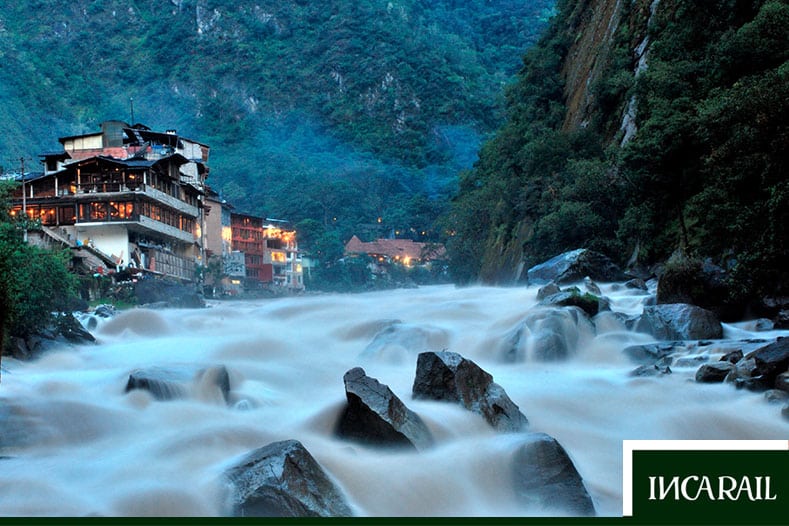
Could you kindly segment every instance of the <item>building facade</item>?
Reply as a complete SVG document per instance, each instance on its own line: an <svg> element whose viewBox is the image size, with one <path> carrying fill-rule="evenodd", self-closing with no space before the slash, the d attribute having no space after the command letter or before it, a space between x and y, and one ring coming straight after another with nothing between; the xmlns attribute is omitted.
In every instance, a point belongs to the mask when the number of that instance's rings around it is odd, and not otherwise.
<svg viewBox="0 0 789 526"><path fill-rule="evenodd" d="M304 289L303 268L295 231L284 221L268 219L246 214L231 213L232 250L244 254L244 264L247 282L251 286L262 284L269 284L295 290Z"/></svg>
<svg viewBox="0 0 789 526"><path fill-rule="evenodd" d="M11 215L26 214L32 220L40 221L42 233L73 247L83 247L100 256L108 268L97 271L117 272L122 269L149 272L187 281L196 280L196 266L203 258L203 202L209 147L179 136L173 129L159 134L142 125L130 126L119 121L107 121L99 133L60 138L65 150L41 155L44 172L24 175L13 199Z"/></svg>

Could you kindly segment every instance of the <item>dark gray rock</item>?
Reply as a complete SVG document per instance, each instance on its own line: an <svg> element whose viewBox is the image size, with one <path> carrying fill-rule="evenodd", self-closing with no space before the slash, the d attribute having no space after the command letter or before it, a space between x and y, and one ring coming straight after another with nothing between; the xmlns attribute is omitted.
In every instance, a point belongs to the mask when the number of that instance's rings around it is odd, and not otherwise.
<svg viewBox="0 0 789 526"><path fill-rule="evenodd" d="M103 318L110 318L116 315L116 310L114 306L110 304L103 304L96 306L93 312L94 315Z"/></svg>
<svg viewBox="0 0 789 526"><path fill-rule="evenodd" d="M608 302L597 296L588 293L582 294L576 290L561 291L544 298L539 304L543 306L564 306L568 307L572 306L577 307L584 311L588 316L595 316L599 312L610 308Z"/></svg>
<svg viewBox="0 0 789 526"><path fill-rule="evenodd" d="M653 364L658 361L677 353L686 351L686 347L680 342L661 342L657 343L634 345L626 347L622 352L633 362L648 365Z"/></svg>
<svg viewBox="0 0 789 526"><path fill-rule="evenodd" d="M735 364L735 368L725 377L725 382L734 384L738 389L743 388L754 391L764 391L772 387L763 377L758 374L756 362L753 358L744 358Z"/></svg>
<svg viewBox="0 0 789 526"><path fill-rule="evenodd" d="M789 392L777 389L770 389L764 393L765 399L767 402L772 404L789 402Z"/></svg>
<svg viewBox="0 0 789 526"><path fill-rule="evenodd" d="M599 297L603 295L598 285L588 276L586 276L583 281L586 289L589 293Z"/></svg>
<svg viewBox="0 0 789 526"><path fill-rule="evenodd" d="M625 276L621 269L607 257L599 253L586 249L580 249L564 253L531 268L527 272L527 279L530 284L543 284L552 281L558 284L579 281L588 276L594 280L605 282L624 280Z"/></svg>
<svg viewBox="0 0 789 526"><path fill-rule="evenodd" d="M555 282L551 282L538 289L537 296L537 300L542 300L548 297L558 293L562 290L560 288Z"/></svg>
<svg viewBox="0 0 789 526"><path fill-rule="evenodd" d="M665 365L653 364L655 365L644 365L637 368L629 373L629 376L636 377L644 377L657 376L662 375L671 374L672 372L669 366Z"/></svg>
<svg viewBox="0 0 789 526"><path fill-rule="evenodd" d="M726 361L720 361L702 365L697 371L695 376L696 382L709 383L718 383L723 382L726 377L735 369L735 365L733 363Z"/></svg>
<svg viewBox="0 0 789 526"><path fill-rule="evenodd" d="M563 447L551 436L541 433L527 434L524 441L513 454L512 469L515 491L518 499L530 509L539 508L573 516L595 516L594 505L579 473Z"/></svg>
<svg viewBox="0 0 789 526"><path fill-rule="evenodd" d="M789 337L781 337L774 342L747 354L745 358L754 360L756 365L754 376L761 376L770 387L774 386L778 375L789 370Z"/></svg>
<svg viewBox="0 0 789 526"><path fill-rule="evenodd" d="M199 386L218 389L225 401L229 402L230 386L229 374L224 365L203 368L187 365L182 366L160 367L151 367L132 371L129 376L125 390L128 394L130 390L140 389L148 391L157 400L163 401L189 397Z"/></svg>
<svg viewBox="0 0 789 526"><path fill-rule="evenodd" d="M420 417L405 406L401 400L385 385L366 375L362 368L357 367L347 372L344 376L347 404L336 426L336 434L340 437L353 440L367 445L404 447L422 450L433 445L433 438L429 430Z"/></svg>
<svg viewBox="0 0 789 526"><path fill-rule="evenodd" d="M659 340L689 340L718 339L722 338L722 326L716 315L712 312L693 305L685 304L663 304L645 307L643 313L636 324L635 331L649 333Z"/></svg>
<svg viewBox="0 0 789 526"><path fill-rule="evenodd" d="M785 372L777 375L775 382L775 388L784 391L789 392L789 372Z"/></svg>
<svg viewBox="0 0 789 526"><path fill-rule="evenodd" d="M727 352L720 358L721 361L725 361L730 363L735 364L740 361L743 357L743 351L740 349L735 349L735 350Z"/></svg>
<svg viewBox="0 0 789 526"><path fill-rule="evenodd" d="M287 440L269 444L250 453L224 473L230 489L229 501L230 515L238 517L345 517L352 516L352 511L341 491L335 485L320 465L299 441Z"/></svg>
<svg viewBox="0 0 789 526"><path fill-rule="evenodd" d="M784 418L788 420L789 420L789 403L782 408L782 409L781 413Z"/></svg>
<svg viewBox="0 0 789 526"><path fill-rule="evenodd" d="M76 319L72 313L68 313L58 315L55 322L57 333L68 341L72 343L80 344L85 343L93 343L96 341L94 336L84 328L80 322Z"/></svg>
<svg viewBox="0 0 789 526"><path fill-rule="evenodd" d="M695 367L700 365L709 361L709 356L705 354L694 354L696 355L691 355L679 357L674 360L674 367Z"/></svg>
<svg viewBox="0 0 789 526"><path fill-rule="evenodd" d="M503 388L493 382L492 376L474 363L453 352L442 351L421 353L418 357L417 368L412 393L414 398L446 401L458 403L467 409L481 414L491 426L500 431L515 432L523 430L529 422L520 411L517 405L510 400Z"/></svg>
<svg viewBox="0 0 789 526"><path fill-rule="evenodd" d="M648 290L647 286L644 280L639 278L634 278L624 283L625 288L647 291Z"/></svg>

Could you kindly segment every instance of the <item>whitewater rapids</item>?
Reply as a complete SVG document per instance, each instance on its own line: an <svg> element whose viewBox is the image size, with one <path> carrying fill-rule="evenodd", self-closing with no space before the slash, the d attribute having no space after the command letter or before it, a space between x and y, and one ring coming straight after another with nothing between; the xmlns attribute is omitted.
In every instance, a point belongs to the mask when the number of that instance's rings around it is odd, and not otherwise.
<svg viewBox="0 0 789 526"><path fill-rule="evenodd" d="M537 288L509 288L439 286L359 294L307 296L249 301L215 301L203 310L128 310L100 323L94 331L97 345L64 346L27 363L5 357L0 388L0 516L215 516L224 513L223 471L249 451L278 440L299 439L336 483L358 516L539 516L561 514L561 510L525 508L515 497L508 471L510 458L519 444L519 435L496 433L480 416L448 403L410 399L418 352L447 349L465 356L490 373L530 421L528 431L551 434L567 451L591 494L598 516L622 515L622 439L788 439L789 424L762 394L738 390L727 384L700 384L693 381L696 367L672 367L673 374L635 378L628 374L638 366L622 354L623 347L653 341L650 336L625 330L615 323L599 323L596 331L581 334L576 354L564 362L508 362L501 359L501 345L511 331L535 309ZM420 453L371 449L334 437L333 428L345 401L343 374L357 365L384 384L425 421L436 439L436 446ZM229 406L213 384L197 385L185 399L158 402L146 391L124 392L130 371L140 368L184 365L227 366L234 401ZM648 293L602 285L613 310L632 315L640 313ZM740 324L724 326L726 337L773 337L781 332L752 333ZM380 338L381 330L398 320L404 329L401 340Z"/></svg>

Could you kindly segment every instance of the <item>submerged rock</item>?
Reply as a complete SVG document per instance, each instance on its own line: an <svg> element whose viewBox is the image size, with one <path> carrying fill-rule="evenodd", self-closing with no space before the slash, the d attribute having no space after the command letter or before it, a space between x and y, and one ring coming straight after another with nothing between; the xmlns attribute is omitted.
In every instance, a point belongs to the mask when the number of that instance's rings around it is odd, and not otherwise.
<svg viewBox="0 0 789 526"><path fill-rule="evenodd" d="M198 389L216 390L227 403L229 399L230 385L229 373L224 365L205 368L199 368L194 366L152 367L132 371L129 376L125 390L127 393L132 390L139 389L146 390L157 400L164 401L187 397Z"/></svg>
<svg viewBox="0 0 789 526"><path fill-rule="evenodd" d="M676 353L685 351L686 349L681 342L661 342L656 343L627 346L623 352L632 362L648 365L653 364L658 361L666 358Z"/></svg>
<svg viewBox="0 0 789 526"><path fill-rule="evenodd" d="M230 487L229 504L229 515L239 517L352 517L352 511L341 491L333 483L320 465L300 442L293 439L272 443L251 452L224 473Z"/></svg>
<svg viewBox="0 0 789 526"><path fill-rule="evenodd" d="M336 432L338 436L370 445L404 447L421 450L433 445L432 435L420 417L405 406L401 400L385 385L366 375L362 368L357 367L347 372L344 376L347 404L337 424Z"/></svg>
<svg viewBox="0 0 789 526"><path fill-rule="evenodd" d="M398 321L394 321L386 326L376 333L373 339L362 352L361 357L376 357L393 360L397 360L405 356L417 354L424 351L445 349L449 341L449 335L446 330L428 325L418 325L402 323Z"/></svg>
<svg viewBox="0 0 789 526"><path fill-rule="evenodd" d="M505 334L497 352L504 362L519 362L531 359L542 361L558 361L567 359L577 352L580 341L585 338L591 338L595 331L594 325L584 311L576 307L540 308L528 314L525 319Z"/></svg>
<svg viewBox="0 0 789 526"><path fill-rule="evenodd" d="M514 453L512 463L512 473L517 499L530 508L541 508L577 516L595 516L595 508L581 477L565 450L554 438L542 433L528 434L524 441Z"/></svg>
<svg viewBox="0 0 789 526"><path fill-rule="evenodd" d="M690 304L663 304L645 307L643 313L636 323L635 331L649 333L659 340L688 340L719 339L723 336L722 326L716 315L712 312Z"/></svg>
<svg viewBox="0 0 789 526"><path fill-rule="evenodd" d="M454 352L422 352L418 357L416 375L413 386L413 398L455 402L470 410L481 414L491 426L500 431L515 432L523 430L529 422L515 403L511 401L502 387L493 382L493 377L473 362Z"/></svg>
<svg viewBox="0 0 789 526"><path fill-rule="evenodd" d="M625 276L621 269L606 256L602 254L586 249L579 249L564 253L531 268L527 272L527 279L530 284L542 284L552 281L558 284L579 281L588 276L591 279L606 282L623 280Z"/></svg>

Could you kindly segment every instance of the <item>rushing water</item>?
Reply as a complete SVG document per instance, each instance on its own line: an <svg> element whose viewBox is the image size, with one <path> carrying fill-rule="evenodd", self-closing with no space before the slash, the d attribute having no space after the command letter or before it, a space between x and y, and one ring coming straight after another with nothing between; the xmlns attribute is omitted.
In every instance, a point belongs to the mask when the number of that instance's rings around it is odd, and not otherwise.
<svg viewBox="0 0 789 526"><path fill-rule="evenodd" d="M636 367L620 351L627 345L652 341L649 336L628 331L613 319L581 334L576 354L565 362L502 361L501 343L535 309L536 288L458 288L442 286L351 295L325 295L254 301L217 302L202 310L129 310L101 323L94 331L99 344L51 351L32 363L4 359L0 401L0 516L173 516L222 514L225 491L220 474L244 453L274 441L294 438L302 442L340 487L359 516L525 516L557 513L561 511L524 508L514 497L509 476L509 459L520 442L518 434L495 433L480 416L448 403L410 399L418 352L448 349L474 361L493 376L530 421L529 431L548 433L563 445L581 474L599 515L622 515L622 439L787 439L789 425L762 395L725 386L694 383L695 367L674 367L671 375L639 378L627 374ZM426 422L436 439L436 446L421 453L370 449L337 439L332 431L345 399L343 374L356 365L386 385ZM211 382L198 383L186 399L158 402L143 390L124 392L129 373L138 367L224 364L230 373L233 402L228 405ZM615 311L639 314L647 293L619 290L603 285ZM401 320L399 340L383 340L375 335L394 320ZM751 336L743 326L725 326L728 337Z"/></svg>

